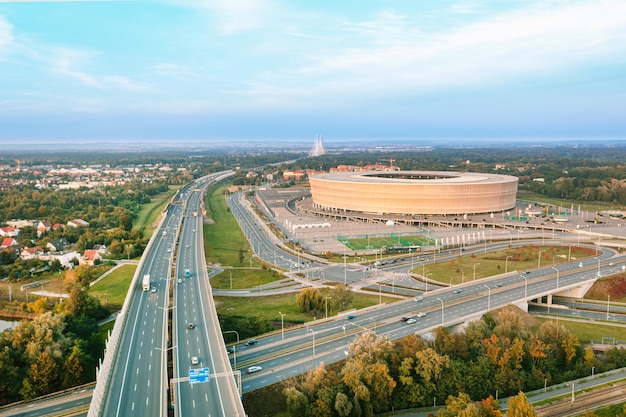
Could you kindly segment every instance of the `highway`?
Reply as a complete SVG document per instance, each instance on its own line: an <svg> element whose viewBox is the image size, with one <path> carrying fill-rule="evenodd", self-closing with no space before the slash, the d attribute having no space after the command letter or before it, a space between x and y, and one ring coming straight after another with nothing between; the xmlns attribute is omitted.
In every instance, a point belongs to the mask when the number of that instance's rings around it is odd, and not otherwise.
<svg viewBox="0 0 626 417"><path fill-rule="evenodd" d="M204 258L202 234L202 216L193 215L200 212L202 194L192 190L181 231L176 268L174 289L175 301L173 308L174 316L173 324L174 340L174 378L175 392L174 399L176 416L241 416L245 415L226 352L210 289ZM189 370L208 368L210 378L208 382L191 384L189 380ZM198 361L197 365L192 363L194 356Z"/></svg>
<svg viewBox="0 0 626 417"><path fill-rule="evenodd" d="M167 397L167 384L166 363L168 288L173 251L182 214L183 206L170 204L166 219L161 228L155 232L156 241L147 253L145 262L139 273L139 277L149 274L151 278L151 284L156 292L141 290L141 279L133 281L137 284L131 290L132 301L116 360L110 377L115 383L110 384L106 397L102 416L127 416L164 415Z"/></svg>
<svg viewBox="0 0 626 417"><path fill-rule="evenodd" d="M110 365L110 373L100 378L95 391L101 392L102 402L92 401L89 416L165 416L169 407L170 383L176 386L173 402L179 397L175 415L196 415L229 416L245 415L234 382L214 308L205 267L201 233L196 232L202 230L201 215L194 216L193 212L200 213L202 189L232 175L231 172L214 174L183 187L168 206L165 217L143 256L126 300L128 307L123 317L116 322L116 326L121 326L118 348L107 352L105 359ZM190 356L199 356L198 368L208 367L213 377L207 383L189 384ZM173 350L175 378L170 382L167 372L167 362L169 352ZM174 345L169 342L168 318L173 310L173 323ZM178 279L187 267L195 272L178 287ZM150 274L150 289L142 290L142 276ZM170 306L170 290L176 284L174 304ZM172 279L174 259L180 260L175 271L176 276ZM194 322L194 329L186 328L189 322Z"/></svg>
<svg viewBox="0 0 626 417"><path fill-rule="evenodd" d="M353 313L353 319L348 319L348 312L337 317L284 332L284 339L280 333L258 339L259 343L252 347L239 346L237 352L237 365L242 368L252 364L262 366L264 371L244 378L243 391L247 392L307 371L322 362L328 364L345 358L347 346L357 334L370 329L378 335L384 335L393 340L415 333L424 334L441 325L450 326L466 320L476 319L489 310L524 300L530 300L556 291L558 281L559 291L565 291L583 282L594 280L597 276L596 259L587 259L580 268L580 261L560 265L558 276L552 266L520 274L516 272L451 288L440 289L424 294L419 302L411 300L372 308ZM411 324L401 321L401 317L415 317L418 323ZM621 269L622 262L614 267L602 266L603 273L615 268ZM613 252L607 249L599 258L612 256ZM424 317L417 317L418 312L426 313Z"/></svg>

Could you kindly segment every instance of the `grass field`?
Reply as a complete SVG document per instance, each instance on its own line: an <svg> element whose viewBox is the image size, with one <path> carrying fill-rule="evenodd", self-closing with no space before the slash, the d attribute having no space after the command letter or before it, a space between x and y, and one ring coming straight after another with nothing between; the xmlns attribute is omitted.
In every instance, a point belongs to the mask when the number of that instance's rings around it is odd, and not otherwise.
<svg viewBox="0 0 626 417"><path fill-rule="evenodd" d="M117 268L107 276L92 286L89 290L90 295L99 299L103 305L113 307L121 307L123 304L126 296L133 276L138 265L125 264L120 266Z"/></svg>
<svg viewBox="0 0 626 417"><path fill-rule="evenodd" d="M251 288L278 280L277 273L272 274L272 273L262 269L240 269L236 268L225 270L220 274L211 278L211 286L215 289L231 289L231 281L232 283L232 289L242 289Z"/></svg>
<svg viewBox="0 0 626 417"><path fill-rule="evenodd" d="M420 234L403 236L391 234L387 236L366 236L357 238L345 237L338 237L339 241L346 245L349 249L354 251L359 250L388 248L391 247L404 246L408 247L413 246L427 246L433 244L433 240L424 235Z"/></svg>
<svg viewBox="0 0 626 417"><path fill-rule="evenodd" d="M169 202L180 186L169 186L169 191L165 193L162 193L152 197L150 203L143 204L139 212L137 217L133 222L133 229L143 229L143 237L150 237L154 231L154 225L158 223L161 213L165 206Z"/></svg>
<svg viewBox="0 0 626 417"><path fill-rule="evenodd" d="M286 315L284 319L284 323L302 323L315 319L305 313L300 313L296 301L296 294L289 294L287 295L278 295L263 297L215 297L216 304L218 315L238 316L247 317L262 317L268 320L280 321L280 316L279 311ZM354 292L351 308L359 309L378 304L379 300L378 294L374 295L364 294ZM383 296L381 301L389 303L398 302L398 298L392 298ZM329 305L329 317L337 314L339 312L333 310ZM320 289L322 296L325 297L328 293L328 289ZM318 319L323 317L315 317Z"/></svg>
<svg viewBox="0 0 626 417"><path fill-rule="evenodd" d="M207 209L207 216L213 219L214 223L205 225L203 229L204 236L205 254L209 263L218 263L235 267L258 267L262 266L252 254L249 243L241 231L236 221L232 215L226 203L224 192L227 187L223 185L210 190L205 201L205 206Z"/></svg>
<svg viewBox="0 0 626 417"><path fill-rule="evenodd" d="M592 341L596 342L601 341L603 337L612 337L620 341L626 341L626 327L603 325L598 325L597 323L580 321L558 320L559 323L566 327L569 331L577 336L582 344L588 344ZM549 319L540 319L543 321L547 321Z"/></svg>
<svg viewBox="0 0 626 417"><path fill-rule="evenodd" d="M459 257L455 259L426 265L419 265L418 260L414 264L413 273L427 276L431 279L447 284L460 284L474 279L474 269L476 279L492 276L514 271L522 271L536 268L540 266L557 265L567 261L569 257L573 259L580 259L596 255L594 249L572 246L525 246L517 248L513 248L465 257Z"/></svg>

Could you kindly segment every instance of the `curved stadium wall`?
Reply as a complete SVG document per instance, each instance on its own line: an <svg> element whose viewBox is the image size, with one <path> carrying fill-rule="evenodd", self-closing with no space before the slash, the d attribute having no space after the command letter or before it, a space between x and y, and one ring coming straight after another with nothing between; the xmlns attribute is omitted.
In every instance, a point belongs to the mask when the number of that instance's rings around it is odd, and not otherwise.
<svg viewBox="0 0 626 417"><path fill-rule="evenodd" d="M437 171L393 171L387 172L373 171L367 172L329 173L313 175L309 178L313 203L319 209L327 211L351 211L380 214L435 215L457 215L498 212L510 209L515 206L518 178L507 175Z"/></svg>

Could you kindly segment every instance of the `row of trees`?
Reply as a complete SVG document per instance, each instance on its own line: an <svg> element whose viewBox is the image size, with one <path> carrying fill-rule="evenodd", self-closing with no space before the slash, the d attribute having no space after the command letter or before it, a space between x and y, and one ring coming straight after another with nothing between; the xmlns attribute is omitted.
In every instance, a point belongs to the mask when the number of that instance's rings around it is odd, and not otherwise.
<svg viewBox="0 0 626 417"><path fill-rule="evenodd" d="M590 347L583 348L575 335L556 322L545 321L536 332L531 332L523 326L518 315L506 310L495 317L488 316L469 325L464 333L453 334L446 328L436 328L432 342L417 336L408 337L394 345L385 337L378 337L372 332L366 332L349 346L350 355L341 369L336 372L323 366L287 383L284 390L289 412L294 416L369 416L390 410L430 406L452 397L464 399L467 404L486 399L482 407L488 410L497 409L490 396L506 397L543 387L544 383L553 384L590 375L593 366L598 372L626 366L626 350L614 348L601 357L596 357ZM466 415L491 416L492 411Z"/></svg>

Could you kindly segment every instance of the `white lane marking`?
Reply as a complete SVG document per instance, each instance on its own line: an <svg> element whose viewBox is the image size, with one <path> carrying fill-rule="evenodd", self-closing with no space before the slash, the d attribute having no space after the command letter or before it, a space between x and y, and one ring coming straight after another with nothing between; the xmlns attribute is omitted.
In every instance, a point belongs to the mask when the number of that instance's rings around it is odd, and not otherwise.
<svg viewBox="0 0 626 417"><path fill-rule="evenodd" d="M134 387L134 391L138 390L137 389L137 384L135 383Z"/></svg>
<svg viewBox="0 0 626 417"><path fill-rule="evenodd" d="M141 360L141 353L139 353L138 358L138 360Z"/></svg>

